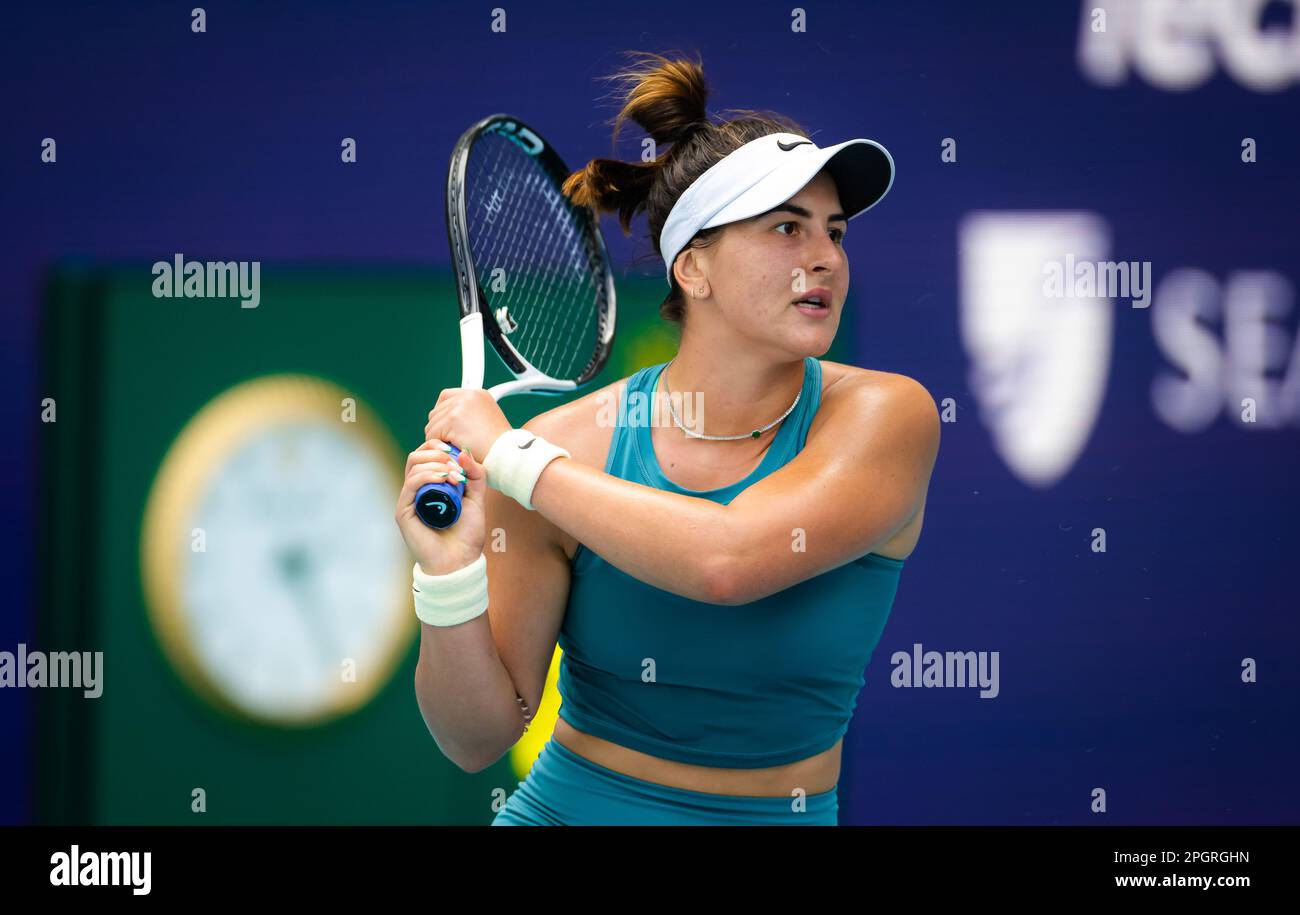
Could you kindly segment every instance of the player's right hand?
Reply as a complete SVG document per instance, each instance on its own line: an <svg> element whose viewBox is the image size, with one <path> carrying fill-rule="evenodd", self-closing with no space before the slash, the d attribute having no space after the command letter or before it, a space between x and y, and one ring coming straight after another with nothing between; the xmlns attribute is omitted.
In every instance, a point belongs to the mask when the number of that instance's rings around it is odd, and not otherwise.
<svg viewBox="0 0 1300 915"><path fill-rule="evenodd" d="M404 483L398 498L395 517L404 540L426 575L443 575L464 567L477 560L483 549L485 537L486 470L470 453L463 451L453 460L444 441L432 439L408 455ZM462 471L466 478L460 514L456 522L447 528L435 529L426 525L415 513L415 495L426 483L459 482L457 471Z"/></svg>

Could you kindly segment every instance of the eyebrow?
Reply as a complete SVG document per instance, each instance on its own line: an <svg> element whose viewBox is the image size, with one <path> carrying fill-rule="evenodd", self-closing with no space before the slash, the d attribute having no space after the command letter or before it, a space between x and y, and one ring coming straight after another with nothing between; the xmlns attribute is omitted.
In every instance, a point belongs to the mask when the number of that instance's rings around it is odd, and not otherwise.
<svg viewBox="0 0 1300 915"><path fill-rule="evenodd" d="M788 212L807 219L812 219L812 214L809 210L792 204L786 203L777 206L762 214L761 213L759 218L778 212ZM840 221L841 222L847 222L846 216L842 213L835 213L829 217L828 222Z"/></svg>

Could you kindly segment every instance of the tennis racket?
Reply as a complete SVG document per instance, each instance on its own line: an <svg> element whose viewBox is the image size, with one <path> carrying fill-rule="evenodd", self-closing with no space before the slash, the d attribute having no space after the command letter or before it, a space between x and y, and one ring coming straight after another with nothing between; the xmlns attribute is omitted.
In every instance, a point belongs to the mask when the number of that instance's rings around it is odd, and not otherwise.
<svg viewBox="0 0 1300 915"><path fill-rule="evenodd" d="M514 377L487 390L497 400L514 393L564 394L582 387L597 375L607 360L615 331L615 292L609 258L596 215L590 208L575 206L560 190L570 171L555 150L533 129L507 114L494 114L474 124L459 138L451 157L445 197L447 230L457 285L462 362L462 388L483 388L485 338ZM415 513L432 528L450 527L459 518L465 484L442 482L423 485L416 494ZM461 451L449 442L453 459Z"/></svg>

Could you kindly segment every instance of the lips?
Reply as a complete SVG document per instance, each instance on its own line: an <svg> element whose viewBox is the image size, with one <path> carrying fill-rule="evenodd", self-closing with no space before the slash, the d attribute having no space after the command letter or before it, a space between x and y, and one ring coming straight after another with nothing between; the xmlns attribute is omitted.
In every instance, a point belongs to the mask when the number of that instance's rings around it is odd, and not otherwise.
<svg viewBox="0 0 1300 915"><path fill-rule="evenodd" d="M807 307L820 307L829 308L832 302L832 292L828 289L823 287L819 287L807 291L800 297L792 301L792 304L798 304Z"/></svg>

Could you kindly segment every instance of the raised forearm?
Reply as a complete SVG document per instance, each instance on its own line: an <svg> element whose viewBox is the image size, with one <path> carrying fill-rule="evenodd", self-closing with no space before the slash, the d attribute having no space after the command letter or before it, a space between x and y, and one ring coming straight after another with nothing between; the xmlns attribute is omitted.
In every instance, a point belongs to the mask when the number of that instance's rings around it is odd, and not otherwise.
<svg viewBox="0 0 1300 915"><path fill-rule="evenodd" d="M668 492L617 478L565 457L551 461L542 473L531 495L532 506L551 522L625 573L663 590L696 600L719 603L725 598L722 590L730 560L732 541L727 532L727 507L706 499Z"/></svg>
<svg viewBox="0 0 1300 915"><path fill-rule="evenodd" d="M478 771L496 761L522 734L524 722L516 701L515 687L497 652L486 613L459 625L444 627L421 623L421 643L415 678L417 703L431 735L445 756L465 771Z"/></svg>

